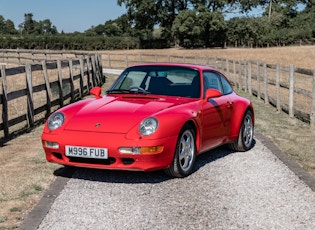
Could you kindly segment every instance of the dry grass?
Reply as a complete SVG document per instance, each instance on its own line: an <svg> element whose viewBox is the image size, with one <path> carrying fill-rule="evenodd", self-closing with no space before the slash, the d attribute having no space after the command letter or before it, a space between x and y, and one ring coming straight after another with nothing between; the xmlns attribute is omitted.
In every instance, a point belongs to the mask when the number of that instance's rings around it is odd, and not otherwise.
<svg viewBox="0 0 315 230"><path fill-rule="evenodd" d="M9 142L4 146L0 148L1 152L0 157L0 229L11 229L16 228L23 219L26 214L38 201L51 182L55 179L53 172L61 166L47 163L41 146L40 136L42 131L42 126Z"/></svg>
<svg viewBox="0 0 315 230"><path fill-rule="evenodd" d="M211 57L226 58L232 60L246 60L259 61L263 63L274 64L279 64L282 66L288 67L290 64L294 64L296 67L314 70L315 68L315 63L314 65L315 55L315 46L300 46L296 47L287 47L265 48L254 49L246 48L213 49L191 49L191 50L171 48L172 49L152 50L131 50L105 51L101 53L120 54L152 54L178 56L188 56L207 57ZM106 63L103 64L106 66Z"/></svg>

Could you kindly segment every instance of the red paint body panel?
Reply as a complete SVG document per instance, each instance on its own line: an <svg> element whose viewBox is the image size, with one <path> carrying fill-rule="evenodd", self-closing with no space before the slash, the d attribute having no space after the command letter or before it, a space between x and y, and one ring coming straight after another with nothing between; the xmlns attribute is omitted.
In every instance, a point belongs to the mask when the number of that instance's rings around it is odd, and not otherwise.
<svg viewBox="0 0 315 230"><path fill-rule="evenodd" d="M49 162L80 167L107 169L148 171L168 168L172 163L179 133L184 125L188 122L195 129L197 154L220 145L237 139L243 117L247 109L253 110L251 102L233 92L227 95L213 94L219 97L204 99L204 87L202 79L202 70L217 71L212 68L203 66L180 64L162 63L138 65L145 68L152 66L156 67L165 66L187 68L199 73L200 83L200 97L195 98L172 95L159 95L148 93L109 93L99 99L98 89L95 98L80 101L60 109L65 118L63 125L55 130L50 130L46 124L43 131L42 138L43 142L58 143L59 147L53 148L43 145L46 154L46 158ZM108 149L108 160L100 161L81 159L75 159L65 156L65 145ZM138 147L163 146L163 151L152 154L121 154L118 149L122 147ZM153 117L158 120L158 129L150 136L141 135L139 131L139 125L144 118ZM186 87L187 85L185 75L178 87L183 93L187 93ZM113 84L120 84L119 79ZM134 81L143 76L139 75Z"/></svg>

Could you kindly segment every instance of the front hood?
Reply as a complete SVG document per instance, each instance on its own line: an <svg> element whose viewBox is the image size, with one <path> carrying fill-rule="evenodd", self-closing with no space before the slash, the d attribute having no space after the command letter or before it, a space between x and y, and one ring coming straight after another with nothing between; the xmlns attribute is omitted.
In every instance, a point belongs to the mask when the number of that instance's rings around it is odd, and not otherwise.
<svg viewBox="0 0 315 230"><path fill-rule="evenodd" d="M141 122L146 117L152 116L158 112L177 105L182 104L192 99L176 98L162 98L146 96L133 96L111 97L105 96L104 98L94 100L82 107L67 123L65 129L69 130L99 132L126 133L133 127Z"/></svg>

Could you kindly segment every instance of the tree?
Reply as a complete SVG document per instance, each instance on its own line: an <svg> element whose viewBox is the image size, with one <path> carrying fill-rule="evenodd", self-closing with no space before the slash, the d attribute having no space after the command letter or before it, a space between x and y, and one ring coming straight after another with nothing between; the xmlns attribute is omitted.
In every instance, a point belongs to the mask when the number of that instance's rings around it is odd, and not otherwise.
<svg viewBox="0 0 315 230"><path fill-rule="evenodd" d="M93 26L85 32L88 36L95 36L99 35L112 36L130 36L132 33L132 29L130 24L129 23L128 18L126 14L124 14L116 19L107 21L103 24L100 24L94 27L95 26Z"/></svg>
<svg viewBox="0 0 315 230"><path fill-rule="evenodd" d="M136 35L142 39L148 39L152 38L152 33L155 25L158 20L157 17L158 7L155 0L149 0L145 1L137 0L118 0L117 2L120 6L123 4L126 6L129 23L134 27L136 31Z"/></svg>
<svg viewBox="0 0 315 230"><path fill-rule="evenodd" d="M41 33L42 33L46 35L53 35L58 33L56 26L52 25L51 21L49 19L45 19L45 20L39 22L40 26Z"/></svg>
<svg viewBox="0 0 315 230"><path fill-rule="evenodd" d="M35 32L35 21L33 19L33 14L31 13L26 13L28 14L24 14L24 20L23 29L23 33L28 34L34 34Z"/></svg>
<svg viewBox="0 0 315 230"><path fill-rule="evenodd" d="M197 19L197 14L196 10L186 10L179 13L179 14L175 19L172 27L172 31L176 41L177 39L180 45L187 47L192 47L199 46L199 36L200 38L201 28L199 24L198 26Z"/></svg>
<svg viewBox="0 0 315 230"><path fill-rule="evenodd" d="M0 15L0 34L17 34L17 32L14 25L13 21L9 20L10 19L6 20L5 20L3 16Z"/></svg>
<svg viewBox="0 0 315 230"><path fill-rule="evenodd" d="M225 39L226 25L223 14L217 11L212 13L209 9L202 5L199 5L198 9L192 10L186 10L179 13L175 20L173 24L172 31L175 38L178 39L180 45L187 47L204 47L223 46Z"/></svg>
<svg viewBox="0 0 315 230"><path fill-rule="evenodd" d="M18 33L16 29L15 28L14 22L13 21L8 19L7 21L6 19L5 26L5 30L7 34L11 34L13 35Z"/></svg>
<svg viewBox="0 0 315 230"><path fill-rule="evenodd" d="M4 17L0 15L0 34L5 34L5 21Z"/></svg>

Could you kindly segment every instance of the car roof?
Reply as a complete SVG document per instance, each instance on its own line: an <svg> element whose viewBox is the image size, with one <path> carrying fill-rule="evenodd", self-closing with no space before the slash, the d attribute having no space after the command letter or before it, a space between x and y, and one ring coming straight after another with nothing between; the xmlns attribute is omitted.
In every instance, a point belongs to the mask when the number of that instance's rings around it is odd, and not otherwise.
<svg viewBox="0 0 315 230"><path fill-rule="evenodd" d="M131 66L129 68L135 67L148 66L166 66L183 67L196 69L201 70L213 70L218 72L218 70L212 67L208 66L199 65L195 64L177 63L168 63L158 62L156 63L144 63Z"/></svg>

